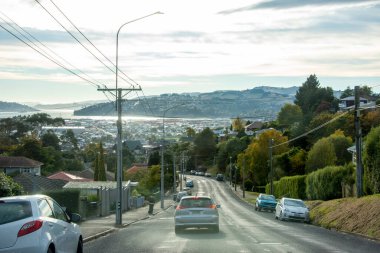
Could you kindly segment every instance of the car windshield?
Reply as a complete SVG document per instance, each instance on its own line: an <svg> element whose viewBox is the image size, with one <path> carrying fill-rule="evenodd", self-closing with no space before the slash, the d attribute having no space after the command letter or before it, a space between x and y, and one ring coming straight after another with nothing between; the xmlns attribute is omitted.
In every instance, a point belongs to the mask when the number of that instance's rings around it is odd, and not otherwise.
<svg viewBox="0 0 380 253"><path fill-rule="evenodd" d="M23 219L27 218L32 216L32 211L30 202L26 201L17 201L13 202L0 202L0 225L5 224Z"/></svg>
<svg viewBox="0 0 380 253"><path fill-rule="evenodd" d="M261 195L261 197L260 198L264 200L270 200L273 201L271 200L275 201L276 200L274 196L268 195Z"/></svg>
<svg viewBox="0 0 380 253"><path fill-rule="evenodd" d="M296 200L285 200L285 205L288 206L301 207L305 207L305 205L302 201Z"/></svg>
<svg viewBox="0 0 380 253"><path fill-rule="evenodd" d="M180 205L184 208L198 208L196 207L204 208L208 208L212 206L213 204L212 200L208 198L187 198L182 200Z"/></svg>

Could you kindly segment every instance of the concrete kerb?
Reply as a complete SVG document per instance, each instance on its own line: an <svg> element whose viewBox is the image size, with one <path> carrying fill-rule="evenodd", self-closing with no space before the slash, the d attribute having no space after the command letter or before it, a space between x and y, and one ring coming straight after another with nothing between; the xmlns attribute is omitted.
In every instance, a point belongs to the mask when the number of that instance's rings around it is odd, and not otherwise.
<svg viewBox="0 0 380 253"><path fill-rule="evenodd" d="M162 212L167 210L174 205L172 203L167 206L167 207L163 209L159 209L159 210L150 215L146 215L145 217L142 217L133 221L126 223L123 224L114 228L111 228L104 231L98 233L94 235L89 236L83 239L83 243L87 243L88 242L99 238L100 237L105 236L118 230L126 227L130 225L143 220L148 219L152 216L154 216Z"/></svg>

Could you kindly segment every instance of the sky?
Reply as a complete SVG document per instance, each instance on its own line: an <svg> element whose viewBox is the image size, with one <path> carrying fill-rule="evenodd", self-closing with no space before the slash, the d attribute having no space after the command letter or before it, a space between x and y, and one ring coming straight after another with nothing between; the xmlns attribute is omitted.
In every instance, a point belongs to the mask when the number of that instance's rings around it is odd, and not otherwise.
<svg viewBox="0 0 380 253"><path fill-rule="evenodd" d="M380 0L190 0L106 0L0 0L0 101L48 104L113 99L109 92L100 92L98 88L114 89L116 85L116 37L119 27L118 48L118 65L119 69L118 88L142 87L142 91L131 91L127 97L156 95L166 93L211 92L217 90L243 90L261 86L286 87L301 86L311 74L316 74L322 87L331 87L335 90L344 90L347 86L366 85L373 87L373 92L380 93Z"/></svg>

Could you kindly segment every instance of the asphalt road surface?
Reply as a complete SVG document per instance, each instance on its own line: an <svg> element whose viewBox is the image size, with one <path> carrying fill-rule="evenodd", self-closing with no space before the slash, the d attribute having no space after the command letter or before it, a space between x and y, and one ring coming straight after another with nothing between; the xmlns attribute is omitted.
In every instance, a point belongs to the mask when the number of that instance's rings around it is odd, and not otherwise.
<svg viewBox="0 0 380 253"><path fill-rule="evenodd" d="M299 222L287 222L276 220L272 212L256 212L253 208L236 197L225 183L216 181L210 178L191 176L195 183L193 193L208 195L212 196L221 207L219 211L220 217L220 232L216 233L205 229L189 229L179 234L174 233L173 207L149 219L138 222L116 232L85 244L84 252L89 253L140 252L218 252L273 252L296 253L314 252L318 253L333 252L361 252L365 253L380 252L380 242L370 240L349 234L332 231Z"/></svg>

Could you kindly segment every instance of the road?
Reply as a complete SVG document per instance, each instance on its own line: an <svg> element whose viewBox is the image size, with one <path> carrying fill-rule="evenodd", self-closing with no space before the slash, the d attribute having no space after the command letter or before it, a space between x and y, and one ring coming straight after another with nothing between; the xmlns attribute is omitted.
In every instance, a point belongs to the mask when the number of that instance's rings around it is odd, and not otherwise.
<svg viewBox="0 0 380 253"><path fill-rule="evenodd" d="M332 231L299 222L285 222L274 219L274 214L269 212L257 212L249 205L243 202L236 197L225 183L216 181L210 178L192 176L195 185L192 193L211 195L221 207L219 211L220 215L220 232L216 233L206 230L187 230L180 234L174 234L174 222L173 218L174 208L170 208L149 219L138 222L107 236L98 239L85 244L84 252L89 253L106 252L110 253L123 252L227 252L278 252L295 253L314 252L318 253L325 252L380 252L380 242L370 240L349 234Z"/></svg>

